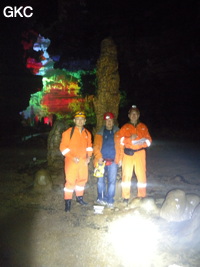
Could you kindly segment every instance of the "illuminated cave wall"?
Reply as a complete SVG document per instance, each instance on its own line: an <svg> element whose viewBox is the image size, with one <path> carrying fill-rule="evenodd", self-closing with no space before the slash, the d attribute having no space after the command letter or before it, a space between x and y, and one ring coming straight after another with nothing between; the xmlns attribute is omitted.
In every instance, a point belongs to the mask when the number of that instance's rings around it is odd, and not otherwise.
<svg viewBox="0 0 200 267"><path fill-rule="evenodd" d="M95 70L91 71L78 70L76 71L70 71L66 69L54 69L55 60L59 60L59 56L51 58L48 53L47 50L50 44L50 40L38 35L36 42L28 41L30 37L26 35L22 43L26 53L32 49L36 52L37 59L28 55L26 61L26 67L35 75L43 76L42 80L43 88L38 92L31 94L29 105L26 110L20 112L21 116L32 126L39 121L42 121L46 124L52 125L53 120L52 119L54 114L58 118L71 118L73 112L82 109L84 109L90 121L94 121L94 113L92 96L84 98L81 95L80 91L82 83L81 76L89 72L95 73ZM36 38L36 33L31 31L32 37Z"/></svg>

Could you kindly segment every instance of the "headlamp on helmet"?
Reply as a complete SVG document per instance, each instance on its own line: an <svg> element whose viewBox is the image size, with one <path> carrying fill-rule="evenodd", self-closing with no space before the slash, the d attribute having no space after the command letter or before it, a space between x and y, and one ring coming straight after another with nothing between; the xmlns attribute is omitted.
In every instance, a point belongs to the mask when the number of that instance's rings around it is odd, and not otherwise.
<svg viewBox="0 0 200 267"><path fill-rule="evenodd" d="M128 112L129 115L132 111L136 111L137 113L141 113L140 112L136 105L132 105Z"/></svg>
<svg viewBox="0 0 200 267"><path fill-rule="evenodd" d="M110 112L106 112L104 115L104 120L110 119L114 119L114 114Z"/></svg>
<svg viewBox="0 0 200 267"><path fill-rule="evenodd" d="M74 116L74 118L79 117L87 118L86 117L86 116L84 112L82 111L77 111Z"/></svg>

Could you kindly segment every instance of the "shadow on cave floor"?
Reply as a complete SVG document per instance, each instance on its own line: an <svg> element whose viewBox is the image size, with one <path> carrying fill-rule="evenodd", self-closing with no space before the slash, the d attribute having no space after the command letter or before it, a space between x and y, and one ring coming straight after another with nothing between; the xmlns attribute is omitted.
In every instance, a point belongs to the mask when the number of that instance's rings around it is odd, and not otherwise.
<svg viewBox="0 0 200 267"><path fill-rule="evenodd" d="M3 211L4 215L1 219L0 228L0 238L1 236L0 245L0 266L10 267L14 266L16 267L27 266L31 266L31 256L32 258L31 251L32 251L31 246L31 235L33 224L34 213L33 210L28 210L10 209L6 211L8 212ZM2 207L1 210L2 212Z"/></svg>

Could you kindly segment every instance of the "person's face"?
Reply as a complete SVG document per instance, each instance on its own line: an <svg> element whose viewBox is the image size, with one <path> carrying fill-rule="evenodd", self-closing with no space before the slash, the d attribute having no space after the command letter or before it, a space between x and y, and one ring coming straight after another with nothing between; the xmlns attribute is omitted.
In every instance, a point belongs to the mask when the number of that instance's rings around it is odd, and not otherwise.
<svg viewBox="0 0 200 267"><path fill-rule="evenodd" d="M106 119L105 123L107 131L108 130L112 130L112 129L114 125L114 120L112 119Z"/></svg>
<svg viewBox="0 0 200 267"><path fill-rule="evenodd" d="M139 118L139 114L140 115L137 111L134 110L130 112L128 116L130 120L130 121L132 124L136 124Z"/></svg>
<svg viewBox="0 0 200 267"><path fill-rule="evenodd" d="M75 117L74 120L75 126L79 127L83 127L86 121L87 120L83 117Z"/></svg>

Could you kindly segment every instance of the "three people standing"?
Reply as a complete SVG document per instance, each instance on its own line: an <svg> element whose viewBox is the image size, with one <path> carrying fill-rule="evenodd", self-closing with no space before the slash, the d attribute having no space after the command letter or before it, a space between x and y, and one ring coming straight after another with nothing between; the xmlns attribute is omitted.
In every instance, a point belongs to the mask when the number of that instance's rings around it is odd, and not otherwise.
<svg viewBox="0 0 200 267"><path fill-rule="evenodd" d="M139 109L135 106L132 106L128 112L129 122L125 124L119 129L114 123L114 114L110 112L105 112L104 117L105 125L94 135L94 144L92 149L92 140L91 133L84 128L86 117L84 112L76 112L74 119L75 126L68 128L62 135L62 139L60 145L60 151L65 157L65 177L66 181L64 191L65 207L65 211L70 211L71 207L71 202L74 190L75 192L77 202L82 205L88 205L83 199L84 189L88 179L88 166L93 152L94 158L94 167L103 165L104 170L101 176L97 178L97 198L96 202L101 205L105 205L110 208L114 208L114 201L118 166L122 166L122 197L127 205L130 199L131 181L134 170L137 180L137 197L146 197L146 188L147 184L146 171L146 153L145 149L151 145L152 139L149 133L147 126L139 121L140 113Z"/></svg>

